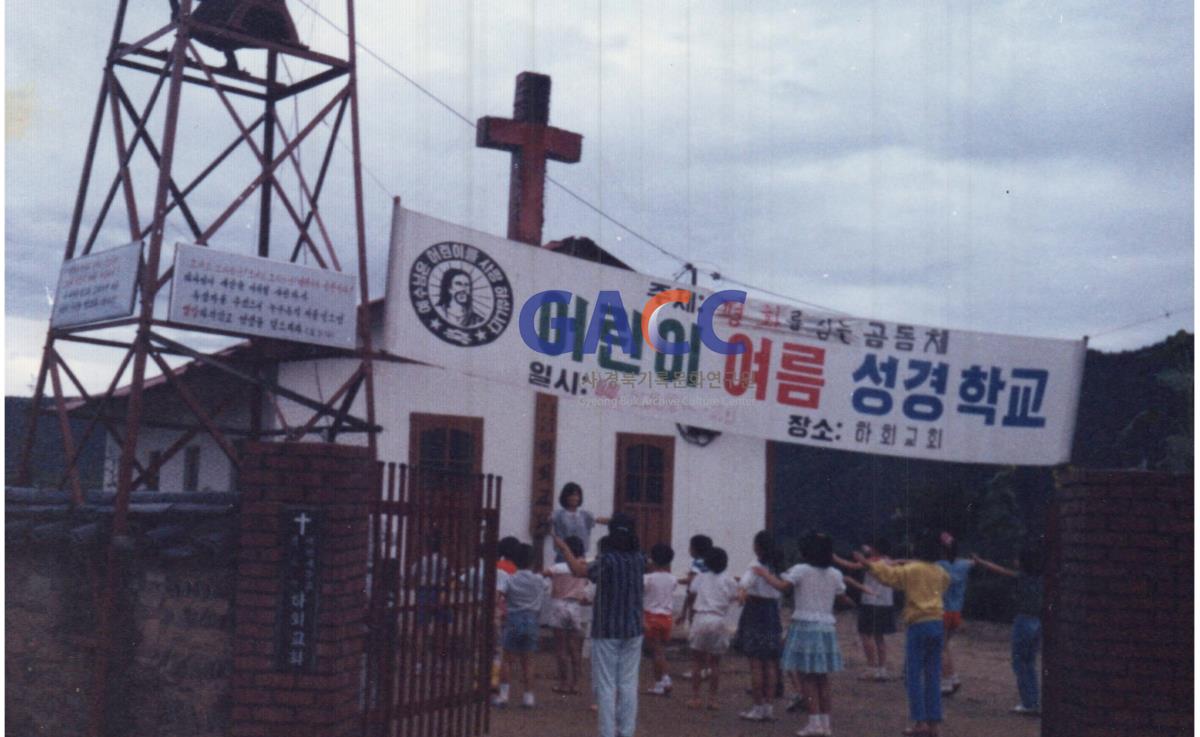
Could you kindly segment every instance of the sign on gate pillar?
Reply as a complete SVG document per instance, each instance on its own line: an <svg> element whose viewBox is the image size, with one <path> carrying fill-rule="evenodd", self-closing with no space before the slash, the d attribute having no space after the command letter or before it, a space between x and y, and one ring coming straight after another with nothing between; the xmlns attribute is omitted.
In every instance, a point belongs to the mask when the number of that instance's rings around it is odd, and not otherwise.
<svg viewBox="0 0 1200 737"><path fill-rule="evenodd" d="M248 443L245 450L240 477L242 499L235 613L232 737L332 736L354 734L361 726L360 687L366 634L365 601L368 552L368 503L379 487L376 465L366 448L315 443Z"/></svg>

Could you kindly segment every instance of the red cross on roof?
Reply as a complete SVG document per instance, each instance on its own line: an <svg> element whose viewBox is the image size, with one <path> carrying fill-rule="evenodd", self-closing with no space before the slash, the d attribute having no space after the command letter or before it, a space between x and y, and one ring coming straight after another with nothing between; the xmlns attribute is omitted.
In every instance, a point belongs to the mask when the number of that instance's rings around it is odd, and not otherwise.
<svg viewBox="0 0 1200 737"><path fill-rule="evenodd" d="M550 76L529 72L517 75L513 119L505 119L488 116L480 118L477 125L477 146L510 151L512 155L509 202L508 238L537 246L541 245L544 216L544 196L546 160L574 163L580 160L582 135L548 126L549 101L551 82Z"/></svg>

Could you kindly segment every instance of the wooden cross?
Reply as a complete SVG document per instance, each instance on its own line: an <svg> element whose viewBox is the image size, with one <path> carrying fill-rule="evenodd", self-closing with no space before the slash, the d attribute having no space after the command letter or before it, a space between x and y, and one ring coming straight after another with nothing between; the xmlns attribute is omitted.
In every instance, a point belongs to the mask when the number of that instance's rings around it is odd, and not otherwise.
<svg viewBox="0 0 1200 737"><path fill-rule="evenodd" d="M477 125L477 147L507 150L512 154L509 201L508 238L541 247L544 216L544 197L546 160L574 163L580 160L582 135L549 126L548 121L551 80L549 76L525 71L516 77L513 119L505 119L487 116L479 119Z"/></svg>

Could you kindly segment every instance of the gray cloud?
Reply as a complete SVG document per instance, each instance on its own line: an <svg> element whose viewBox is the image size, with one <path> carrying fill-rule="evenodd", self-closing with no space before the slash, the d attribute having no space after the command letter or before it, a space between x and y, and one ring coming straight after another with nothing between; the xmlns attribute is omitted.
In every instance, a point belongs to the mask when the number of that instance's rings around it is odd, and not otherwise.
<svg viewBox="0 0 1200 737"><path fill-rule="evenodd" d="M482 4L461 2L360 5L360 40L468 117L510 114L513 76L531 68L554 76L552 123L584 134L584 160L576 166L551 165L551 175L621 221L684 256L760 285L849 312L970 329L1074 337L1192 302L1193 273L1192 6L1185 2L1122 5L1020 1L932 6L857 2L815 7L786 2L739 4ZM7 89L28 110L27 124L8 133L6 306L11 326L44 320L64 242L113 9L19 1L8 4ZM508 156L474 148L474 130L367 56L359 57L364 161L387 191L365 181L372 293L381 294L392 193L412 208L490 232L504 232ZM547 196L546 237L587 234L643 272L670 275L677 265L551 186ZM178 167L182 181L235 135L223 109L188 104ZM353 234L343 223L350 182L343 172L332 174L325 197L338 250L351 261ZM208 223L230 191L250 180L250 158L197 192L197 215ZM1135 347L1192 323L1190 313L1109 337L1101 347ZM307 43L332 51L346 42L294 1L291 10ZM257 217L257 202L243 207L221 232L222 243L249 251ZM100 239L111 246L127 240L119 202L113 222ZM104 137L96 167L110 174L114 159L110 137ZM135 4L133 22L148 30L163 19ZM140 186L151 187L154 168L144 159L133 170ZM275 233L286 241L287 215L275 209ZM323 100L282 111L303 118ZM182 220L174 220L171 239L187 238ZM302 149L310 164L321 153L315 146ZM128 76L135 100L147 90ZM99 186L88 203L92 213L105 188ZM298 77L313 71L300 64L288 69ZM150 128L161 129L161 109Z"/></svg>

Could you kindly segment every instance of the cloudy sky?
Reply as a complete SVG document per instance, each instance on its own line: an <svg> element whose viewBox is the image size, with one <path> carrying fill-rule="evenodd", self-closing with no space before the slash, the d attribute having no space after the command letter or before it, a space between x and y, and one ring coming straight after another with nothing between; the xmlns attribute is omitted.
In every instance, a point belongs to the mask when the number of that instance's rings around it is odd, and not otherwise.
<svg viewBox="0 0 1200 737"><path fill-rule="evenodd" d="M1096 335L1091 345L1106 350L1136 348L1193 325L1193 9L1189 2L798 3L794 2L377 2L358 8L360 41L409 80L364 52L360 59L368 244L374 294L381 291L392 196L416 210L496 234L505 232L508 155L474 147L474 129L457 116L510 115L514 75L528 69L553 76L551 122L585 136L579 165L550 164L550 175L571 192L637 233L711 271L849 314L962 329L1062 338ZM50 3L8 0L6 42L6 392L27 394L36 368L68 226L115 3ZM680 265L553 185L548 190L545 237L588 235L643 273L672 276ZM184 103L184 127L195 142L180 145L180 179L185 181L234 135L227 115L213 100ZM331 51L345 40L314 13L344 22L338 0L288 1L303 41ZM336 216L349 214L348 180L335 172L322 203L340 253L353 254L351 231ZM197 192L197 209L210 220L252 174L234 169ZM251 250L258 207L241 209L220 233L223 245ZM132 0L130 41L164 21L166 2ZM94 213L111 176L113 140L105 134L96 167L104 170L88 204ZM108 358L83 351L78 358L87 384L102 385ZM128 240L119 202L97 242L108 247ZM282 108L289 136L328 98ZM152 181L148 158L133 168L140 188ZM1104 332L1170 310L1177 314L1117 332ZM275 209L276 234L286 239L286 214ZM188 237L180 219L167 228L172 240ZM128 75L131 96L145 95L144 83ZM286 71L298 77L311 70L296 63ZM305 162L317 161L319 149L304 148ZM729 287L706 276L703 286Z"/></svg>

